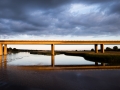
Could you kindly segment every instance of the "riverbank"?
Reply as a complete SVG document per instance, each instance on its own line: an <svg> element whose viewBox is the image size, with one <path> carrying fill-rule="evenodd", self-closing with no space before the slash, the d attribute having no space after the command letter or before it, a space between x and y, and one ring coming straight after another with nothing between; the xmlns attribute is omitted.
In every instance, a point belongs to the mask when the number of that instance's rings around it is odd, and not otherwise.
<svg viewBox="0 0 120 90"><path fill-rule="evenodd" d="M86 60L91 61L97 62L108 63L111 65L113 64L114 65L120 65L120 52L114 52L116 51L112 52L109 52L101 53L87 52L65 52L65 55L76 56L80 56L85 58Z"/></svg>

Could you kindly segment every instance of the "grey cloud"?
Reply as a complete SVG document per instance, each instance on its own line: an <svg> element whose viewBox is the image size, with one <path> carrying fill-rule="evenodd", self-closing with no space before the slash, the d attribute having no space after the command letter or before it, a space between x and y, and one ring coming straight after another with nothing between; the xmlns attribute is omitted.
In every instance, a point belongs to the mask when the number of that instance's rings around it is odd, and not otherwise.
<svg viewBox="0 0 120 90"><path fill-rule="evenodd" d="M112 35L114 34L115 35L120 33L120 8L120 1L118 0L1 0L0 3L0 33L1 35L4 34L8 35L13 34L20 34L39 35L85 35L97 35L102 34L106 35L107 34ZM69 15L68 11L70 7L71 4L75 4L76 3L81 3L87 5L98 5L99 12L95 13L93 12L87 14L83 14L76 16Z"/></svg>
<svg viewBox="0 0 120 90"><path fill-rule="evenodd" d="M109 11L109 13L119 13L120 15L120 0L119 2L113 3L110 8Z"/></svg>
<svg viewBox="0 0 120 90"><path fill-rule="evenodd" d="M113 14L115 15L103 15L99 13L90 13L90 14L78 16L79 17L67 17L65 21L64 19L62 23L57 23L61 25L58 25L59 28L62 28L67 30L69 34L82 35L98 35L102 34L100 35L104 34L113 35L120 34L120 22L119 17L120 19L119 15ZM66 27L63 26L65 25ZM86 18L83 18L84 17Z"/></svg>

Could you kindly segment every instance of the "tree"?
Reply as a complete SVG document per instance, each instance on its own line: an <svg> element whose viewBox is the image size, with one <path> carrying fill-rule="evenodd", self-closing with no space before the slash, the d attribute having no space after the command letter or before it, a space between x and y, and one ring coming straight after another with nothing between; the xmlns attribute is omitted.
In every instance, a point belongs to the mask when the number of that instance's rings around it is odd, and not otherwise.
<svg viewBox="0 0 120 90"><path fill-rule="evenodd" d="M118 46L114 46L113 49L115 51L119 50L118 49Z"/></svg>
<svg viewBox="0 0 120 90"><path fill-rule="evenodd" d="M12 51L12 48L10 47L6 49L9 51Z"/></svg>
<svg viewBox="0 0 120 90"><path fill-rule="evenodd" d="M91 50L92 51L94 51L93 47Z"/></svg>
<svg viewBox="0 0 120 90"><path fill-rule="evenodd" d="M15 48L13 48L13 51L19 51Z"/></svg>
<svg viewBox="0 0 120 90"><path fill-rule="evenodd" d="M111 51L112 49L110 47L106 47L106 51Z"/></svg>

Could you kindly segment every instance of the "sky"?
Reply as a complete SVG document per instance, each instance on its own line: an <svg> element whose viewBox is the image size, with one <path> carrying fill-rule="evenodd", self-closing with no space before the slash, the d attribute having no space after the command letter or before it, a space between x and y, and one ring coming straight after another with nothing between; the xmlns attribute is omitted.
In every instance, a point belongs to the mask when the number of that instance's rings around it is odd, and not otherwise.
<svg viewBox="0 0 120 90"><path fill-rule="evenodd" d="M0 0L0 39L3 40L3 39L20 40L120 40L120 0Z"/></svg>

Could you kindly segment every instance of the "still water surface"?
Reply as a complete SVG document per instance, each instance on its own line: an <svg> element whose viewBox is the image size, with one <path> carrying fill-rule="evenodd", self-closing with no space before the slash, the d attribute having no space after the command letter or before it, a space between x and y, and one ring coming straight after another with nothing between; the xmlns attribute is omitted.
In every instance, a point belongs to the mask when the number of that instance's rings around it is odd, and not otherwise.
<svg viewBox="0 0 120 90"><path fill-rule="evenodd" d="M13 54L8 54L7 57L7 65L23 65L21 66L26 65L51 65L51 56L43 55L32 54L25 52L21 52L19 53L14 54L12 53ZM91 62L86 60L82 57L72 56L67 56L63 54L59 55L57 55L53 58L56 58L54 59L55 65L89 65L87 64L91 65L89 64L94 64L94 62Z"/></svg>

